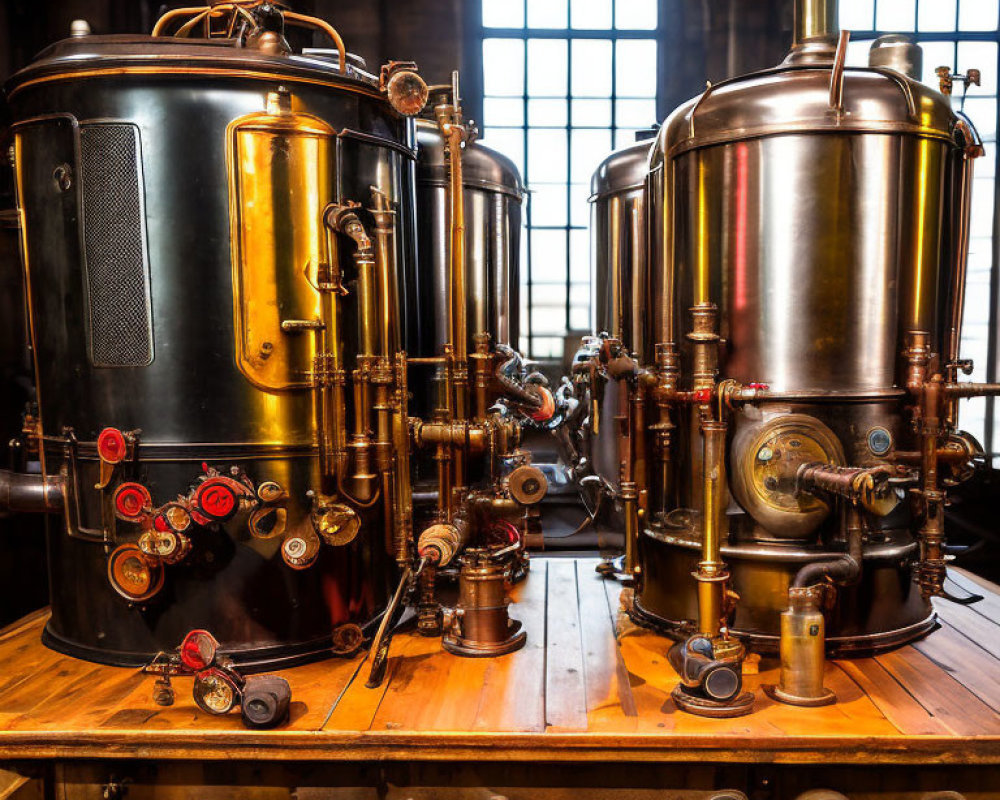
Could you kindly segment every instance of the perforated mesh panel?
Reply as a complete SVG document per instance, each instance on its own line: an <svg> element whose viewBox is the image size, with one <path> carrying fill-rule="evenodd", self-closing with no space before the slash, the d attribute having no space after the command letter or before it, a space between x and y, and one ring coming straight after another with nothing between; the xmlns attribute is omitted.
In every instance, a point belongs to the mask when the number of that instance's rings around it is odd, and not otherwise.
<svg viewBox="0 0 1000 800"><path fill-rule="evenodd" d="M80 127L84 242L90 318L90 351L94 365L119 367L148 365L153 357L143 192L139 156L139 134L134 124L86 124Z"/></svg>

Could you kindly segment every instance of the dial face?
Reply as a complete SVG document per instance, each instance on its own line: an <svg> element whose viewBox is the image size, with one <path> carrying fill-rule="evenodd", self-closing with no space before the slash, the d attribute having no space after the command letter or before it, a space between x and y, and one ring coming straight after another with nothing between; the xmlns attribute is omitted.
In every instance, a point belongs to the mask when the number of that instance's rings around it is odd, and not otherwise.
<svg viewBox="0 0 1000 800"><path fill-rule="evenodd" d="M224 714L231 710L236 703L236 687L223 675L214 669L197 675L194 686L194 698L199 707L211 714Z"/></svg>
<svg viewBox="0 0 1000 800"><path fill-rule="evenodd" d="M154 530L148 532L141 537L139 543L140 548L145 553L163 559L168 559L175 554L179 547L179 541L177 535L172 532L163 532Z"/></svg>
<svg viewBox="0 0 1000 800"><path fill-rule="evenodd" d="M157 559L148 555L135 545L122 545L113 552L109 560L108 571L109 580L114 590L127 599L137 601L146 599L154 595L162 587L164 577L162 567Z"/></svg>

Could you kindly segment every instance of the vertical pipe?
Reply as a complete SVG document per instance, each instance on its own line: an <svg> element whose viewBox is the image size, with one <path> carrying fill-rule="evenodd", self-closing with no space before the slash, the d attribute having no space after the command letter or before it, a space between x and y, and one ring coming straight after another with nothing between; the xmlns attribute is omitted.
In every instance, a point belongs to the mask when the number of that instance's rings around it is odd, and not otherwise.
<svg viewBox="0 0 1000 800"><path fill-rule="evenodd" d="M823 39L836 39L839 31L838 4L837 0L795 0L794 13L793 48L806 42Z"/></svg>
<svg viewBox="0 0 1000 800"><path fill-rule="evenodd" d="M725 496L726 482L725 467L726 423L705 418L702 422L703 446L703 485L704 499L702 557L697 571L699 608L699 632L710 639L720 635L724 604L723 600L725 567L721 560L721 541L726 528L725 507Z"/></svg>

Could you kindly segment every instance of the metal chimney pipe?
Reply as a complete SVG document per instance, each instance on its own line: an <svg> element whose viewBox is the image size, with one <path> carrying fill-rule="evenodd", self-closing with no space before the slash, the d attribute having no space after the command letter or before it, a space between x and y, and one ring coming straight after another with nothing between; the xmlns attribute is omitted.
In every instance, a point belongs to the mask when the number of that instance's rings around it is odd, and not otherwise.
<svg viewBox="0 0 1000 800"><path fill-rule="evenodd" d="M795 0L794 9L794 20L793 49L805 43L821 40L836 41L839 33L838 0Z"/></svg>

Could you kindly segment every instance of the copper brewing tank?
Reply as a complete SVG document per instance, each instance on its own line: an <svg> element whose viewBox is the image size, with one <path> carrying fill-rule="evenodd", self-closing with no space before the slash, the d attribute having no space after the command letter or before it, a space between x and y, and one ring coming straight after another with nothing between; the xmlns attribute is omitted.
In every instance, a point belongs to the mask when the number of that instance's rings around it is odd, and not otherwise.
<svg viewBox="0 0 1000 800"><path fill-rule="evenodd" d="M906 381L902 357L908 331L926 331L942 362L956 359L961 326L971 161L979 143L975 132L944 95L889 67L847 68L836 57L835 2L800 3L796 44L780 66L716 84L672 113L663 125L650 157L647 187L650 252L649 299L631 310L652 319L642 343L630 345L653 371L656 346L671 345L679 354L679 390L697 389L705 333L692 333L694 320L712 306L719 308L718 378L767 387L767 401L733 412L726 445L721 553L739 600L729 621L734 632L760 649L774 652L790 584L801 567L843 555L848 543L835 503L802 494L775 468L777 457L860 467L894 463L896 452L918 450L915 432L905 421ZM689 577L702 559L703 499L702 437L696 411L679 410L673 423L674 478L662 484L654 477L639 541L634 613L643 621L678 634L698 615L696 583ZM919 523L899 486L895 510L868 523L860 579L838 588L836 605L827 615L828 650L839 654L877 651L911 640L933 626L933 611L913 578Z"/></svg>

